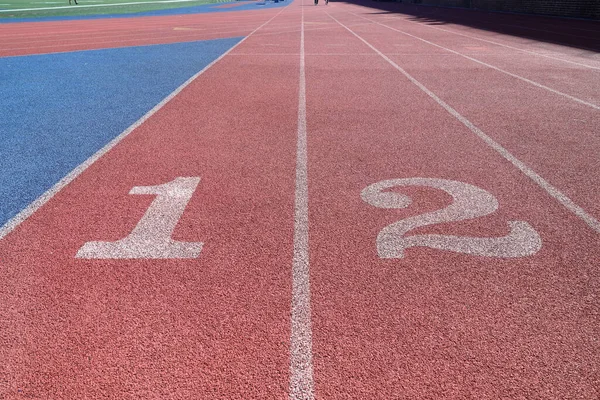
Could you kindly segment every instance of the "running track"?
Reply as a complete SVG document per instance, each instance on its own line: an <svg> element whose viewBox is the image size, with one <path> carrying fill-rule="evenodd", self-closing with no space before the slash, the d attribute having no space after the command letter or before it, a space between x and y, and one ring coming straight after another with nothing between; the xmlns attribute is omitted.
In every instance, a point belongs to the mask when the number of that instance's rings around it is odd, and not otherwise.
<svg viewBox="0 0 600 400"><path fill-rule="evenodd" d="M101 157L76 169L69 184L51 194L33 214L0 231L0 393L3 398L96 399L597 399L600 395L600 249L600 60L594 52L456 25L430 25L408 15L383 13L365 3L313 7L307 0L297 0L285 8L195 15L0 25L0 55L12 56L245 36L243 40L145 116ZM584 23L578 33L592 41L600 30L598 24ZM520 18L521 23L544 24L544 20Z"/></svg>

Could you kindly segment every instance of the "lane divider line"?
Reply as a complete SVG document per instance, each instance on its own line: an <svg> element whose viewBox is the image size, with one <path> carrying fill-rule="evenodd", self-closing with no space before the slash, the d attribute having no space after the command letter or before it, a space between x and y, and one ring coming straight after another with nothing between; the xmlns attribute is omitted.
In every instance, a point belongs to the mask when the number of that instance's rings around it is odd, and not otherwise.
<svg viewBox="0 0 600 400"><path fill-rule="evenodd" d="M449 52L484 66L505 74L542 89L546 90L597 110L600 110L600 106L588 102L539 83L519 75L515 74L474 58L424 39L406 32L359 15L349 11L347 12L357 17L370 21L375 24L382 26L386 28L403 34Z"/></svg>
<svg viewBox="0 0 600 400"><path fill-rule="evenodd" d="M87 33L82 35L76 34L71 34L66 38L60 38L61 42L74 42L79 43L88 39L92 34L95 39L108 39L121 38L125 37L130 39L134 39L139 36L152 38L152 37L157 36L162 37L165 33L180 32L192 32L200 34L204 33L211 34L228 33L233 32L230 30L221 30L221 28L213 29L205 28L199 28L167 27L165 28L158 28L153 31L147 30L132 31L128 32L122 30L113 32L101 32ZM26 40L20 40L18 45L23 45L46 44L57 40L50 37L33 37ZM254 28L248 28L238 27L233 31L251 31ZM12 50L15 48L0 48L0 50Z"/></svg>
<svg viewBox="0 0 600 400"><path fill-rule="evenodd" d="M379 55L372 53L306 53L305 56L343 56L347 57L358 56L362 56L375 57ZM229 55L233 56L281 56L300 55L295 53L254 53L256 54L248 53L237 53Z"/></svg>
<svg viewBox="0 0 600 400"><path fill-rule="evenodd" d="M569 36L588 39L593 37L578 35L571 33L566 33L554 30L552 31L546 29L534 28L525 24L526 25L509 24L500 22L496 22L490 19L482 19L481 22L494 25L513 27L523 29L557 34L563 36ZM525 14L495 11L496 15L500 14L509 15L515 15L534 17L549 17L555 19L566 18L564 17L556 16L549 16ZM591 32L598 32L597 30L593 30L580 28L575 28L571 26L569 29ZM442 13L441 8L435 11L430 13L426 16L432 16L436 18L435 14ZM463 15L454 17L463 20L469 20L471 16L468 17ZM542 23L541 26L546 26L553 23L549 21L546 23ZM427 5L421 5L421 7L427 7ZM572 20L573 18L565 17ZM574 18L578 20L582 19Z"/></svg>
<svg viewBox="0 0 600 400"><path fill-rule="evenodd" d="M430 28L469 38L480 41L515 50L534 55L568 63L580 66L591 69L600 70L600 67L598 67L582 63L564 59L562 58L525 49L485 39L475 36L465 34L454 31L433 26L408 20L406 21Z"/></svg>
<svg viewBox="0 0 600 400"><path fill-rule="evenodd" d="M160 22L155 19L165 19L165 16L153 17L151 22L149 18L142 22L130 23L126 25L120 21L132 18L111 19L112 25L104 25L86 26L85 29L78 29L74 27L69 27L69 30L53 30L46 29L46 32L40 33L39 28L36 30L26 29L21 26L15 27L16 23L10 26L10 30L1 28L7 28L7 25L0 25L0 32L3 38L7 39L45 39L49 41L62 39L66 36L70 37L77 36L88 37L92 35L103 34L114 34L126 35L132 32L146 32L151 33L157 30L168 30L178 25L184 24L187 26L201 26L201 24L182 21L174 21ZM214 27L219 29L223 28L234 27L239 28L243 26L249 30L253 29L254 25L246 27L251 24L244 21L236 23L232 17L232 23L215 23L207 27L207 29ZM100 19L90 21L105 21ZM54 26L55 29L60 27ZM90 22L86 19L85 22Z"/></svg>
<svg viewBox="0 0 600 400"><path fill-rule="evenodd" d="M418 87L481 139L490 147L511 163L566 208L581 219L591 228L596 232L600 234L600 222L575 203L567 196L524 163L518 159L502 146L486 134L417 80L384 54L360 36L327 12L328 16L334 20L343 27L364 43L400 72L414 84Z"/></svg>
<svg viewBox="0 0 600 400"><path fill-rule="evenodd" d="M120 6L144 4L167 3L179 3L192 2L196 2L199 0L156 0L156 1L116 3L110 4L95 4L68 6L44 7L2 10L0 10L0 13L15 12L26 11L49 10L69 9L78 8L106 7L113 7ZM219 3L205 3L198 5L202 5L213 4L215 5Z"/></svg>
<svg viewBox="0 0 600 400"><path fill-rule="evenodd" d="M186 81L139 119L99 150L78 166L30 204L0 227L0 240L5 237L57 194L61 190L74 180L90 166L119 143L133 131L158 111L190 84L206 71L222 59L241 44L253 34L266 25L285 10L289 6L286 5L275 15L257 28L224 53Z"/></svg>
<svg viewBox="0 0 600 400"><path fill-rule="evenodd" d="M103 41L83 43L82 42L66 44L62 44L43 46L33 46L17 48L4 49L0 48L0 58L19 57L23 57L54 54L61 54L77 52L82 52L134 47L143 47L174 44L185 43L190 43L200 41L205 41L225 39L221 37L204 38L198 37L198 33L188 33L174 36L168 36L164 35L157 37L125 38L118 40ZM101 47L89 49L81 49L60 51L41 53L20 54L12 55L2 55L3 52L47 48L70 47L74 47L83 45L87 46L94 45L103 45L111 43L115 43L138 42L144 40L155 40L157 39L169 40L172 39L183 39L185 40L162 43L140 44L125 45L120 47ZM239 31L221 32L219 34L238 34L232 37L242 37L247 30L237 30Z"/></svg>
<svg viewBox="0 0 600 400"><path fill-rule="evenodd" d="M301 5L302 11L300 49L300 62L298 115L295 196L294 229L294 249L292 267L291 339L290 344L290 377L289 400L314 400L313 370L312 359L312 333L310 295L309 245L308 196L307 149L305 63L304 28L304 0Z"/></svg>

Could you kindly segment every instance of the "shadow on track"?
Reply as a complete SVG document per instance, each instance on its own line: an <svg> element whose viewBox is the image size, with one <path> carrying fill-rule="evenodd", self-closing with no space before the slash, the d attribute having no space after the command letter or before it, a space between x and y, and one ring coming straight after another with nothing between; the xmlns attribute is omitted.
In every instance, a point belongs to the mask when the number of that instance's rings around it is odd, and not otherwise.
<svg viewBox="0 0 600 400"><path fill-rule="evenodd" d="M385 2L370 0L343 0L343 2L381 10L372 12L366 10L362 12L365 16L376 14L384 14L404 16L409 20L429 25L442 26L448 24L460 25L487 31L544 42L567 46L600 53L600 21L571 19L554 17L520 14L499 13L468 9L429 6L407 3ZM341 0L331 0L341 2Z"/></svg>

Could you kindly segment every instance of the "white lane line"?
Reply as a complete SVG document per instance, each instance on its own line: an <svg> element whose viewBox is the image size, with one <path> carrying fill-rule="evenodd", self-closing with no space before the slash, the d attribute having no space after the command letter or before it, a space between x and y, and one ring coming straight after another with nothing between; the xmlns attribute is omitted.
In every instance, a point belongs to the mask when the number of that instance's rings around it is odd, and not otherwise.
<svg viewBox="0 0 600 400"><path fill-rule="evenodd" d="M479 21L490 25L494 25L514 27L529 30L539 31L549 33L553 33L559 35L568 36L572 36L580 38L585 38L589 39L594 37L564 33L559 30L552 30L552 31L544 29L532 28L529 26L524 25L508 24L494 21L494 20L487 19L485 20L481 20ZM487 11L492 13L510 15L531 16L531 14L523 14L507 12L497 11ZM593 30L580 28L576 28L570 27L569 29L591 32L600 32L597 30ZM438 12L432 12L422 16L424 17L433 16L433 18L438 18L434 15L438 14ZM544 16L557 19L564 18L559 16ZM463 17L456 17L463 20L471 18L469 17L461 16ZM549 21L541 24L548 26L547 25L552 23ZM428 6L426 5L420 5L423 6Z"/></svg>
<svg viewBox="0 0 600 400"><path fill-rule="evenodd" d="M100 158L119 143L133 131L142 124L176 96L184 89L207 70L218 62L231 52L261 28L266 25L289 6L284 6L277 14L261 25L200 71L186 81L144 115L111 141L64 177L20 212L5 223L0 229L0 240L5 237L46 203Z"/></svg>
<svg viewBox="0 0 600 400"><path fill-rule="evenodd" d="M157 1L137 2L118 3L108 4L96 4L68 6L52 7L25 8L20 9L4 10L0 10L0 12L15 12L26 11L49 10L67 9L78 8L105 7L121 6L130 5L144 4L167 3L197 2L199 0L155 0ZM208 4L213 4L211 3L205 3Z"/></svg>
<svg viewBox="0 0 600 400"><path fill-rule="evenodd" d="M312 336L310 294L309 247L307 161L306 99L304 36L304 1L302 7L302 15L300 47L300 66L298 116L295 201L294 228L294 250L292 268L291 338L290 345L290 379L289 400L314 400L312 353Z"/></svg>
<svg viewBox="0 0 600 400"><path fill-rule="evenodd" d="M305 53L305 56L365 56L374 57L378 54L371 53ZM299 53L232 53L231 56L288 56L295 55L298 57Z"/></svg>
<svg viewBox="0 0 600 400"><path fill-rule="evenodd" d="M172 36L163 35L159 37L146 37L126 39L103 41L84 43L79 42L77 43L61 44L45 46L31 46L25 47L4 49L0 48L0 58L33 56L51 54L60 54L76 52L93 51L104 50L127 47L140 47L186 43L191 43L199 41L204 41L224 39L223 37L212 37L206 38L198 37L198 33L193 33L189 34L183 34ZM136 44L117 47L100 47L92 49L79 49L63 51L52 51L44 53L23 54L9 55L1 55L2 52L35 49L66 47L76 47L81 45L90 46L102 45L112 43L138 42L144 39L187 39L185 40L161 43L147 44ZM233 33L237 36L242 36L247 30L242 31L220 32L220 34L229 34Z"/></svg>
<svg viewBox="0 0 600 400"><path fill-rule="evenodd" d="M421 41L433 46L437 47L479 64L495 70L530 84L539 88L544 89L558 95L562 96L571 100L595 109L600 111L600 106L585 101L570 95L551 88L521 76L502 69L456 51L450 49L427 40L403 31L389 26L351 12L347 12L353 15L359 17L386 28L403 34Z"/></svg>
<svg viewBox="0 0 600 400"><path fill-rule="evenodd" d="M104 50L115 48L120 48L118 47L113 47L109 48L101 48L89 49L71 50L41 53L9 55L0 55L0 58L19 57L29 57L42 55L57 54L63 54L79 52L84 52ZM129 47L141 47L158 46L167 44L188 43L193 43L199 40L193 40L191 41L187 41L167 43L150 44L140 45L126 46ZM107 42L93 43L91 44L110 43L114 43L114 41ZM30 49L31 47L16 49L10 49L13 50L17 50ZM70 44L66 46L74 46L74 44ZM218 39L206 39L209 40L219 40ZM0 48L0 52L4 51Z"/></svg>
<svg viewBox="0 0 600 400"><path fill-rule="evenodd" d="M449 105L446 103L398 65L384 54L352 30L328 13L330 17L377 53L418 87L480 138L489 146L496 151L532 180L571 212L580 218L596 232L600 234L600 222L575 203L557 188L551 184L504 148Z"/></svg>
<svg viewBox="0 0 600 400"><path fill-rule="evenodd" d="M178 30L164 29L166 30L157 29L153 32L146 31L132 32L124 32L120 34L115 33L105 34L93 34L94 39L113 39L118 36L121 40L115 41L87 42L85 40L92 35L88 34L83 37L73 37L74 35L64 39L60 38L61 42L71 42L58 45L37 46L38 43L48 43L52 41L47 39L21 41L21 45L26 43L27 47L19 47L15 48L9 47L3 48L0 43L0 52L7 51L35 48L60 47L76 45L83 43L85 44L108 43L113 43L121 41L128 41L161 38L173 38L195 36L206 34L208 36L214 36L220 34L227 34L251 31L251 28L243 28L241 27L235 30L224 31L216 29L206 32L193 30ZM175 32L175 34L168 36L164 34ZM212 40L199 38L198 40ZM241 34L237 36L245 36Z"/></svg>
<svg viewBox="0 0 600 400"><path fill-rule="evenodd" d="M505 26L520 28L520 29L536 31L547 33L557 34L557 35L574 37L584 39L593 39L592 37L588 36L580 35L569 33L562 32L559 30L551 30L534 28L527 26L510 24L498 23L498 25ZM494 24L493 22L490 23Z"/></svg>
<svg viewBox="0 0 600 400"><path fill-rule="evenodd" d="M44 38L43 37L27 38L27 40L21 40L20 44L32 45L30 48L39 43L44 44L54 41L59 40L62 42L74 42L78 43L87 39L93 34L94 39L113 39L116 37L131 40L138 38L142 39L147 38L151 38L155 36L163 37L165 33L171 33L174 31L183 33L176 33L183 35L208 33L195 29L185 30L165 28L161 28L159 29L129 32L120 32L85 33L68 34L68 37L64 38L55 38L54 35ZM5 48L0 46L0 50L14 50L20 48L13 48L9 47ZM221 33L221 31L216 30L209 33L212 34ZM67 45L71 45L73 43L67 43ZM227 31L222 33L228 33Z"/></svg>
<svg viewBox="0 0 600 400"><path fill-rule="evenodd" d="M406 20L406 21L424 26L429 28L438 30L461 36L488 43L519 51L530 54L551 59L568 63L580 66L591 69L600 70L600 67L593 66L573 61L567 60L562 58L549 55L524 49L489 40L474 36L465 34L450 30L441 28L434 26L416 22L414 21Z"/></svg>

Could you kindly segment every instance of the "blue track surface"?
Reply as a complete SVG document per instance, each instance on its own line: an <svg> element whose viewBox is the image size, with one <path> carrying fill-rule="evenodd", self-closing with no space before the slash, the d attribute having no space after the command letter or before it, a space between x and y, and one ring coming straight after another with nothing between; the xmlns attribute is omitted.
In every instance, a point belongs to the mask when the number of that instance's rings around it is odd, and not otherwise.
<svg viewBox="0 0 600 400"><path fill-rule="evenodd" d="M229 38L206 41L75 52L56 54L0 58L0 214L0 226L42 194L72 170L132 124L184 82L242 39Z"/></svg>
<svg viewBox="0 0 600 400"><path fill-rule="evenodd" d="M289 4L292 0L288 0L275 3L271 1L267 2L246 2L242 5L230 8L218 8L227 4L239 4L239 2L220 3L178 8L121 14L103 14L99 15L69 16L39 17L33 18L0 18L0 23L33 22L52 21L75 20L105 19L108 18L124 18L148 16L160 16L190 14L199 14L219 12L225 12L251 10L282 7Z"/></svg>

